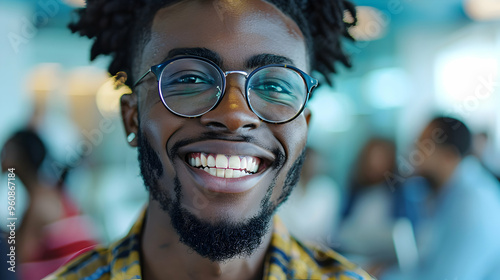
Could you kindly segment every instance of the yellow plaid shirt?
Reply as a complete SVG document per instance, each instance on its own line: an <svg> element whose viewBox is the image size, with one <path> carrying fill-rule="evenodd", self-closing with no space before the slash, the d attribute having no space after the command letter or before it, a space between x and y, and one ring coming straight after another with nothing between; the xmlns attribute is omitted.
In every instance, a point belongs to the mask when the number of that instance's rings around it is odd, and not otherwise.
<svg viewBox="0 0 500 280"><path fill-rule="evenodd" d="M320 279L357 280L374 279L367 273L332 250L321 250L317 248L307 247L292 237L276 215L273 220L273 234L270 247L265 257L264 280L307 279ZM139 219L135 222L127 236L107 248L101 247L97 248L80 256L61 268L53 274L48 276L44 280L123 280L142 279L140 259L140 238L145 211L143 211Z"/></svg>

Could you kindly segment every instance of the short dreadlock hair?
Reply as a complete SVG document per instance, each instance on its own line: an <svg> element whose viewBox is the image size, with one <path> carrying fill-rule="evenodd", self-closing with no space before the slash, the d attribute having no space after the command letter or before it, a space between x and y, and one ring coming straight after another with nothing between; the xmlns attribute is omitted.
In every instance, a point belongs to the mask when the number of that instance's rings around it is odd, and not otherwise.
<svg viewBox="0 0 500 280"><path fill-rule="evenodd" d="M126 83L130 86L137 77L132 77L132 67L134 55L140 52L140 48L149 38L153 16L161 8L182 1L180 0L88 0L85 8L77 10L78 18L68 25L73 33L77 32L94 40L89 59L93 60L100 55L111 55L112 59L108 71L113 75L120 71L129 72L129 78ZM295 21L301 30L305 38L312 70L321 73L328 84L333 84L328 74L336 72L335 62L339 61L347 67L352 67L349 58L342 47L341 41L344 37L352 40L347 28L355 24L356 13L354 5L346 0L267 0ZM350 14L350 18L354 19L352 22L344 22L344 16L346 12Z"/></svg>

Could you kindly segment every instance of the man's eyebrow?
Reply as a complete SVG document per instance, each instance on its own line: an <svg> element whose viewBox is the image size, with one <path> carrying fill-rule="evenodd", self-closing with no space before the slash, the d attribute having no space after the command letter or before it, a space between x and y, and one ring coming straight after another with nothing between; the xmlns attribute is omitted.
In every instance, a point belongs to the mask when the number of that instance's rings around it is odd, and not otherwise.
<svg viewBox="0 0 500 280"><path fill-rule="evenodd" d="M247 62L247 63L246 67L249 69L253 69L259 67L271 64L289 64L294 65L293 61L289 58L283 56L270 54L260 54L258 55L252 56Z"/></svg>
<svg viewBox="0 0 500 280"><path fill-rule="evenodd" d="M167 56L162 62L162 63L177 56L186 55L196 56L205 58L211 61L220 66L222 66L222 58L215 52L209 49L205 48L177 48L170 50Z"/></svg>
<svg viewBox="0 0 500 280"><path fill-rule="evenodd" d="M224 66L223 65L223 61L219 54L209 49L205 48L177 48L170 50L167 56L162 62L162 63L177 56L185 55L189 55L201 57L205 58L213 62L220 67ZM247 69L255 69L255 68L271 64L287 64L294 65L293 60L284 56L270 54L259 54L255 55L248 59L246 65Z"/></svg>

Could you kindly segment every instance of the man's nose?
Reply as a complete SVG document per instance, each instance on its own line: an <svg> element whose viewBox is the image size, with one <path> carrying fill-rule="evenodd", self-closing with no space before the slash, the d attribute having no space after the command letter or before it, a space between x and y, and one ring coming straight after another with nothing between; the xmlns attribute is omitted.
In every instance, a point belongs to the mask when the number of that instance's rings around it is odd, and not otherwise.
<svg viewBox="0 0 500 280"><path fill-rule="evenodd" d="M249 129L254 129L260 126L260 120L254 112L249 107L245 98L245 78L243 75L234 73L227 76L226 83L225 94L217 107L203 115L200 121L205 126L222 130L226 130L229 132L235 132L239 130Z"/></svg>

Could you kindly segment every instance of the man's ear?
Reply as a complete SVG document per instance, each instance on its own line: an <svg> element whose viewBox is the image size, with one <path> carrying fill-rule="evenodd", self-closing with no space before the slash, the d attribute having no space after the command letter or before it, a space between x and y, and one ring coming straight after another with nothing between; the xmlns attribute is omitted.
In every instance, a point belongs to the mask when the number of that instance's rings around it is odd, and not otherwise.
<svg viewBox="0 0 500 280"><path fill-rule="evenodd" d="M133 147L137 147L137 136L139 128L138 117L138 107L137 96L135 93L123 94L120 99L122 120L123 121L127 139L127 142Z"/></svg>
<svg viewBox="0 0 500 280"><path fill-rule="evenodd" d="M311 117L311 115L312 115L310 110L307 108L305 108L303 114L304 112L305 119L308 126L309 126L310 121Z"/></svg>

